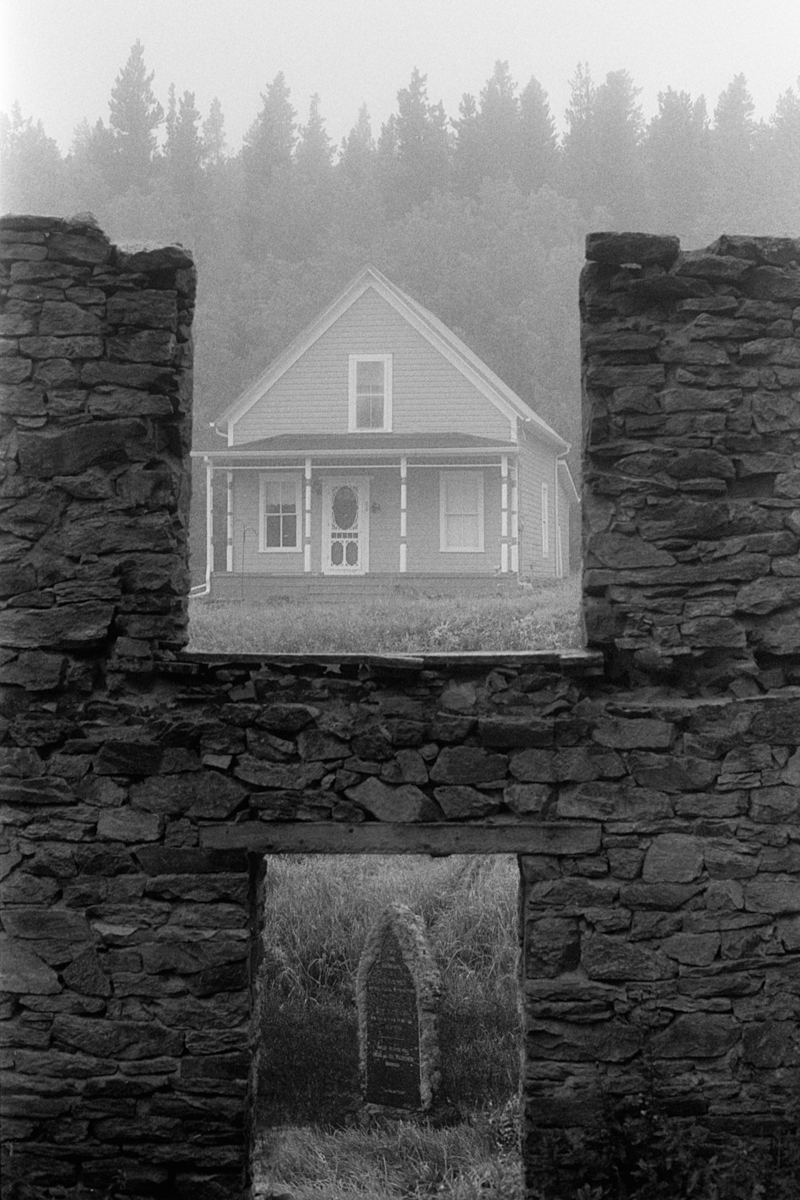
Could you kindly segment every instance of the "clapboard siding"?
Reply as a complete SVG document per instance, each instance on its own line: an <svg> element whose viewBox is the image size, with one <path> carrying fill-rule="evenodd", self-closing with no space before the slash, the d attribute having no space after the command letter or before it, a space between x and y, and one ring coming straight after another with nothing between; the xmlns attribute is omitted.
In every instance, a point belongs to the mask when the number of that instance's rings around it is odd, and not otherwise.
<svg viewBox="0 0 800 1200"><path fill-rule="evenodd" d="M393 354L393 433L459 431L508 441L511 435L510 421L456 368L371 287L273 384L273 386L234 426L234 445L287 433L342 433L348 430L348 367L350 354Z"/></svg>
<svg viewBox="0 0 800 1200"><path fill-rule="evenodd" d="M522 578L533 576L554 576L556 572L555 535L556 456L539 440L523 434L520 440L519 521L520 533L519 572ZM542 547L542 486L543 481L548 484L548 510L550 534L549 555L544 557Z"/></svg>

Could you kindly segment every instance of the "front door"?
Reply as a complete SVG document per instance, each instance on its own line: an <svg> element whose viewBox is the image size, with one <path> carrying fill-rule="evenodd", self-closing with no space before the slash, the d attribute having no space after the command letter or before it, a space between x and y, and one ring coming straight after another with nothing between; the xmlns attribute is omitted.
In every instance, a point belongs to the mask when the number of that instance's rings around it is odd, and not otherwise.
<svg viewBox="0 0 800 1200"><path fill-rule="evenodd" d="M365 574L368 570L369 548L368 538L369 518L369 479L362 477L330 478L323 480L322 573L349 575Z"/></svg>

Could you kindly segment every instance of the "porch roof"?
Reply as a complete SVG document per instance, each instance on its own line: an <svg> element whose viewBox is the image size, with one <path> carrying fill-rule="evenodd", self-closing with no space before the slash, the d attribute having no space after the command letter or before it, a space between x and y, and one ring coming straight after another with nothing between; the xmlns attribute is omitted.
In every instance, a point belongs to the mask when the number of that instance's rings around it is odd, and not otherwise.
<svg viewBox="0 0 800 1200"><path fill-rule="evenodd" d="M353 457L363 454L389 456L454 452L460 455L491 452L502 454L512 454L518 451L517 443L482 437L458 431L398 434L392 433L284 434L227 447L219 450L193 452L194 456L230 460L294 457Z"/></svg>

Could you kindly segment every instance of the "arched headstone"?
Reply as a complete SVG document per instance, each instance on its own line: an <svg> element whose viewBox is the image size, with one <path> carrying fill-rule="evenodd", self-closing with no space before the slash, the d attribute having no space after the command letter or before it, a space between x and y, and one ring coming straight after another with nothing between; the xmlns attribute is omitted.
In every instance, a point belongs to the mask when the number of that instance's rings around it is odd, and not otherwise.
<svg viewBox="0 0 800 1200"><path fill-rule="evenodd" d="M395 904L384 910L368 936L359 964L357 982L360 1058L363 1094L366 1103L423 1112L429 1109L439 1089L440 1081L438 1034L438 1013L441 990L440 976L426 938L422 920L405 905Z"/></svg>

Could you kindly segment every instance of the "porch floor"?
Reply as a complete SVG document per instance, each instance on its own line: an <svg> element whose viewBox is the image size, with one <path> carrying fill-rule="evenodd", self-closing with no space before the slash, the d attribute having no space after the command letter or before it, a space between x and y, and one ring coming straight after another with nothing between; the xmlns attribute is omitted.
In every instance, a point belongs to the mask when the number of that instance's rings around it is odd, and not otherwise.
<svg viewBox="0 0 800 1200"><path fill-rule="evenodd" d="M357 576L344 576L316 574L279 575L216 572L211 575L211 599L226 600L264 600L285 598L295 602L312 601L349 602L356 598L407 597L421 596L432 597L446 596L516 594L523 589L516 574L470 575L423 573L373 573Z"/></svg>

